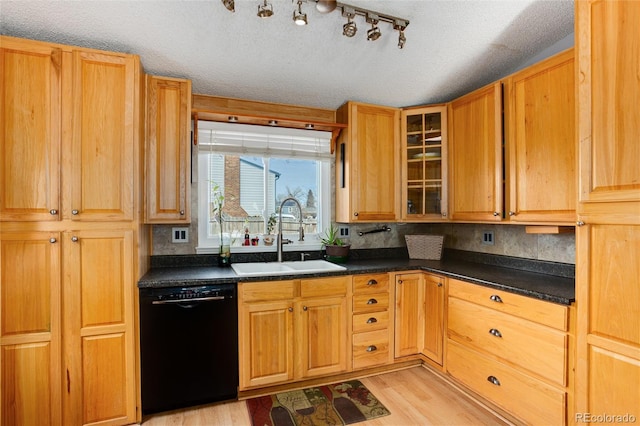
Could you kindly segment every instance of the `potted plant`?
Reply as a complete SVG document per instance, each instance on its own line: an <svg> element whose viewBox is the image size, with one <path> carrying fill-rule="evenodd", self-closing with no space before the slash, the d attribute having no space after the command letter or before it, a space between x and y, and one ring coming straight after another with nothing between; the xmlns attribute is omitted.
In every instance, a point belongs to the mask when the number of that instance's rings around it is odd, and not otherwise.
<svg viewBox="0 0 640 426"><path fill-rule="evenodd" d="M264 235L263 240L265 244L269 246L273 244L275 238L274 237L273 232L276 222L276 214L272 212L267 222L267 233Z"/></svg>
<svg viewBox="0 0 640 426"><path fill-rule="evenodd" d="M218 184L214 182L212 189L212 208L211 215L218 224L220 232L220 246L218 256L218 265L223 267L230 266L231 261L230 256L230 244L229 237L224 235L223 228L224 218L223 218L224 196L222 190Z"/></svg>
<svg viewBox="0 0 640 426"><path fill-rule="evenodd" d="M326 251L326 260L336 263L345 263L348 259L350 248L350 244L346 244L338 235L338 230L333 224L326 230L324 234L320 239Z"/></svg>

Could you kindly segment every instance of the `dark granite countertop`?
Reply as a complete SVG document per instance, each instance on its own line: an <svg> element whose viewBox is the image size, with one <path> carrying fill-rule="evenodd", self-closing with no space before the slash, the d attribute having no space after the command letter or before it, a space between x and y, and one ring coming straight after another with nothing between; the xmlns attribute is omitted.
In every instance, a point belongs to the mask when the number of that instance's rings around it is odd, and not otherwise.
<svg viewBox="0 0 640 426"><path fill-rule="evenodd" d="M461 254L451 251L440 260L413 260L399 257L354 259L344 264L347 270L335 272L316 274L267 276L261 277L238 277L231 268L222 268L215 266L188 266L154 267L138 281L138 288L155 288L206 285L222 283L234 283L244 281L269 281L296 278L301 279L328 276L418 270L429 272L555 303L568 305L575 301L575 290L574 279L571 273L573 265L555 264L551 262L526 261L504 256L481 256Z"/></svg>

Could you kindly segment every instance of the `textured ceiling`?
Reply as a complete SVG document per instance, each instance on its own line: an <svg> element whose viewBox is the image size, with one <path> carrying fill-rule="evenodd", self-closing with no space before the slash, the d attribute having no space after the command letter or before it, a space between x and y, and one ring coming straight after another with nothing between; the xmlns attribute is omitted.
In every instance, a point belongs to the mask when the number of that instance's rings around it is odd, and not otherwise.
<svg viewBox="0 0 640 426"><path fill-rule="evenodd" d="M220 0L196 1L0 1L0 30L2 34L94 48L139 54L146 73L192 79L194 93L336 109L348 100L400 107L447 101L515 71L532 58L555 49L569 38L572 46L573 20L573 0L392 0L344 1L350 4L409 20L410 24L405 31L407 42L403 50L397 48L398 33L381 21L382 38L374 42L366 40L366 30L371 27L359 16L355 18L359 31L353 39L342 36L342 26L346 21L338 10L328 14L320 14L309 1L302 5L309 18L309 25L301 27L292 23L294 4L289 0L272 0L275 14L266 20L256 17L258 0L235 0L235 14L227 11Z"/></svg>

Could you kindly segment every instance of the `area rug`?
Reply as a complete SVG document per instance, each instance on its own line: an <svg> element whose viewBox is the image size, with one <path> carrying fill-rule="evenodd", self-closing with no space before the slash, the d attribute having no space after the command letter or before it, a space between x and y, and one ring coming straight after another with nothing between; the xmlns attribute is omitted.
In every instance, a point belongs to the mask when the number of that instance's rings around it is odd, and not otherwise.
<svg viewBox="0 0 640 426"><path fill-rule="evenodd" d="M253 426L295 426L318 425L347 425L391 414L366 387L359 380L352 380L326 386L315 387L281 393L250 399L246 401Z"/></svg>

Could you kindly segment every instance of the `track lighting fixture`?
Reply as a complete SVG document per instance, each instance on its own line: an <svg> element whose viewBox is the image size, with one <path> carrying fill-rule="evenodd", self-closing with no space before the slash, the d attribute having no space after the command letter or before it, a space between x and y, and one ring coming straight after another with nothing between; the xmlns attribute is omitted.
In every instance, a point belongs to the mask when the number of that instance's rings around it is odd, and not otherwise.
<svg viewBox="0 0 640 426"><path fill-rule="evenodd" d="M222 2L226 9L232 12L235 12L235 7L234 0L222 0Z"/></svg>
<svg viewBox="0 0 640 426"><path fill-rule="evenodd" d="M343 35L349 37L353 37L357 31L357 27L353 19L355 16L355 12L353 9L343 8L343 16L347 17L348 20L346 24L343 25Z"/></svg>
<svg viewBox="0 0 640 426"><path fill-rule="evenodd" d="M317 10L322 13L329 13L336 9L341 9L343 17L347 17L347 22L343 26L343 35L347 37L354 37L357 31L357 27L355 21L356 16L364 17L367 23L371 24L371 28L367 32L367 40L374 41L380 38L382 34L378 24L380 22L384 22L392 25L394 30L398 30L398 48L403 49L406 43L406 37L404 32L410 21L359 7L338 2L337 0L291 0L297 4L297 8L293 12L293 20L298 25L307 25L308 21L307 14L302 12L302 3L315 2ZM274 13L272 4L267 0L263 0L258 6L257 16L264 18L271 17ZM231 12L235 12L235 0L221 0L225 8Z"/></svg>
<svg viewBox="0 0 640 426"><path fill-rule="evenodd" d="M302 0L298 0L297 4L298 4L297 12L296 10L294 10L293 15L293 19L296 25L307 25L307 15L304 13L302 13Z"/></svg>
<svg viewBox="0 0 640 426"><path fill-rule="evenodd" d="M264 2L262 5L258 5L258 9L257 16L262 18L266 18L272 16L273 14L273 8L272 4L268 3L267 4L267 0L264 0Z"/></svg>

